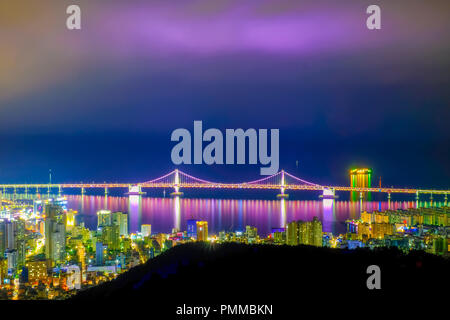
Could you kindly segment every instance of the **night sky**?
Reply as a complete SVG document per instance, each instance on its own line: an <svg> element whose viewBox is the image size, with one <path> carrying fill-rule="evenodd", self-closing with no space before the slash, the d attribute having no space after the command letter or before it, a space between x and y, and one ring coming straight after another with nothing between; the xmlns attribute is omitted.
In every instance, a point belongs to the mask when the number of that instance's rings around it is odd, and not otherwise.
<svg viewBox="0 0 450 320"><path fill-rule="evenodd" d="M53 169L53 182L106 181L136 182L149 180L173 169L170 153L174 143L170 141L171 132L177 128L188 128L192 133L194 120L202 120L204 128L244 128L280 128L280 166L300 177L319 184L349 185L348 169L353 166L373 167L376 183L381 175L383 186L450 188L450 39L450 0L415 1L313 0L177 0L167 1L113 0L65 1L9 0L0 2L0 183L48 182L48 169ZM183 171L206 179L232 182L258 178L260 166L180 166ZM66 9L69 4L79 4L82 10L82 31L70 31L65 28ZM380 4L382 11L382 29L374 31L366 29L366 7L371 4Z"/></svg>

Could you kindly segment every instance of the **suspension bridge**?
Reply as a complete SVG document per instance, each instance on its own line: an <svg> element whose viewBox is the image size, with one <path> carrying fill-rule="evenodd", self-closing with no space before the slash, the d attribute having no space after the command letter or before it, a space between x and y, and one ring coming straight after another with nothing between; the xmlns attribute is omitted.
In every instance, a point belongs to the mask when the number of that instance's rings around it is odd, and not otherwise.
<svg viewBox="0 0 450 320"><path fill-rule="evenodd" d="M158 178L140 183L67 183L57 184L53 183L43 184L0 184L0 195L11 191L15 194L19 192L27 194L34 191L39 194L42 191L49 193L53 190L58 189L58 194L62 194L63 189L80 189L83 195L86 189L104 189L106 194L108 194L108 190L114 188L124 188L128 189L128 194L143 194L142 190L148 188L155 188L174 189L173 195L182 195L181 190L190 188L209 189L240 189L279 190L280 192L277 196L280 198L287 198L286 191L290 190L295 191L299 190L322 191L324 197L329 196L334 197L336 191L343 192L359 192L361 199L363 194L368 192L381 193L387 194L389 199L392 193L407 194L415 194L418 201L419 194L429 194L432 200L433 195L444 195L446 203L450 190L417 189L405 188L383 187L378 188L339 186L328 186L316 184L302 179L282 170L275 174L253 181L237 183L226 183L209 181L193 176L176 169Z"/></svg>

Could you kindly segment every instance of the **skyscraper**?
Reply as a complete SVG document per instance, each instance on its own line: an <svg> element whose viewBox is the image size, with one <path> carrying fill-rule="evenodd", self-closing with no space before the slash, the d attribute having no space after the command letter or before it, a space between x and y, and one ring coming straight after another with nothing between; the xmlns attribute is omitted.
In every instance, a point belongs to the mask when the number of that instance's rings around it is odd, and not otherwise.
<svg viewBox="0 0 450 320"><path fill-rule="evenodd" d="M322 246L322 224L317 217L313 217L313 221L293 221L288 224L286 230L286 244L291 245L296 245L301 244L305 245Z"/></svg>
<svg viewBox="0 0 450 320"><path fill-rule="evenodd" d="M14 273L17 267L17 251L14 249L10 250L8 250L5 252L5 256L7 260L7 263L8 273Z"/></svg>
<svg viewBox="0 0 450 320"><path fill-rule="evenodd" d="M188 220L187 221L187 236L191 238L196 238L197 236L197 221L199 220L194 219L190 219Z"/></svg>
<svg viewBox="0 0 450 320"><path fill-rule="evenodd" d="M0 222L0 250L1 256L8 256L8 268L16 270L22 268L25 264L26 245L25 244L25 221L21 219L14 219L10 220L5 220Z"/></svg>
<svg viewBox="0 0 450 320"><path fill-rule="evenodd" d="M127 236L128 234L128 215L124 213L120 212L115 212L113 213L112 214L112 222L113 224L118 226L120 236Z"/></svg>
<svg viewBox="0 0 450 320"><path fill-rule="evenodd" d="M101 210L97 211L98 222L97 227L100 228L103 226L108 226L112 225L112 215L110 210Z"/></svg>
<svg viewBox="0 0 450 320"><path fill-rule="evenodd" d="M124 213L120 212L115 212L113 213L109 210L100 210L97 212L98 222L97 226L99 230L105 227L117 226L119 236L124 236L128 235L128 215Z"/></svg>
<svg viewBox="0 0 450 320"><path fill-rule="evenodd" d="M4 280L6 277L8 273L7 260L2 257L4 256L1 256L0 259L0 283L2 283L3 285Z"/></svg>
<svg viewBox="0 0 450 320"><path fill-rule="evenodd" d="M351 169L349 175L350 173L350 186L353 188L371 188L372 173L372 169L364 168L357 169ZM358 201L360 196L359 192L351 191L351 201ZM364 200L371 200L371 196L370 192L363 192Z"/></svg>
<svg viewBox="0 0 450 320"><path fill-rule="evenodd" d="M17 251L17 268L20 269L25 266L26 254L25 230L25 220L19 219L15 219L13 222L14 228L14 232L15 236L14 243L15 248Z"/></svg>
<svg viewBox="0 0 450 320"><path fill-rule="evenodd" d="M51 260L52 264L59 263L63 262L65 257L66 236L65 235L66 226L65 225L66 217L61 206L51 204L47 204L44 209L45 215L45 252L46 258Z"/></svg>
<svg viewBox="0 0 450 320"><path fill-rule="evenodd" d="M6 250L12 250L16 249L15 244L15 237L16 235L14 231L14 225L13 221L6 221L5 226L5 240Z"/></svg>
<svg viewBox="0 0 450 320"><path fill-rule="evenodd" d="M77 211L72 210L68 210L66 213L66 232L67 232L71 231L76 224L75 215L76 217Z"/></svg>
<svg viewBox="0 0 450 320"><path fill-rule="evenodd" d="M2 258L6 249L6 224L4 220L0 220L0 258Z"/></svg>
<svg viewBox="0 0 450 320"><path fill-rule="evenodd" d="M257 233L257 228L255 227L250 226L246 226L246 231L245 233L248 243L252 243L256 241L257 239L258 234Z"/></svg>
<svg viewBox="0 0 450 320"><path fill-rule="evenodd" d="M107 245L108 249L114 250L118 250L120 247L119 226L117 225L108 225L110 226L105 226L101 227L101 237L102 243Z"/></svg>
<svg viewBox="0 0 450 320"><path fill-rule="evenodd" d="M298 223L295 221L291 221L293 222L288 223L286 227L286 244L289 245L298 245L299 243L299 236Z"/></svg>
<svg viewBox="0 0 450 320"><path fill-rule="evenodd" d="M143 237L147 237L151 235L151 225L149 224L142 224L141 227L141 233Z"/></svg>
<svg viewBox="0 0 450 320"><path fill-rule="evenodd" d="M322 231L323 233L322 226L322 222L317 219L319 218L315 217L314 217L312 222L311 223L311 232L312 234L310 238L311 240L310 244L316 246L321 247L323 242L323 236Z"/></svg>
<svg viewBox="0 0 450 320"><path fill-rule="evenodd" d="M208 225L207 221L197 221L196 225L197 229L197 241L207 241L208 239Z"/></svg>
<svg viewBox="0 0 450 320"><path fill-rule="evenodd" d="M310 223L308 222L300 221L296 222L298 223L299 240L299 244L308 245L310 244L310 236L311 232Z"/></svg>
<svg viewBox="0 0 450 320"><path fill-rule="evenodd" d="M103 261L104 253L105 246L101 242L97 242L96 245L96 265L100 266L103 265Z"/></svg>

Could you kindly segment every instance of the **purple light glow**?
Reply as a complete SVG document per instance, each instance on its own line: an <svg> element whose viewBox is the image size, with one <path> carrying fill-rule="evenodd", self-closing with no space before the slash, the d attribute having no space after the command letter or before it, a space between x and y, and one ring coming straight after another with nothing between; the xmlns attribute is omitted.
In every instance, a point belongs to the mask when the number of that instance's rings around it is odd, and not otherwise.
<svg viewBox="0 0 450 320"><path fill-rule="evenodd" d="M364 202L362 209L359 202L337 201L330 199L319 201L256 200L197 199L181 198L153 198L136 196L124 197L108 197L106 201L104 196L68 196L68 207L84 213L86 225L92 229L96 228L96 211L106 208L112 211L128 212L129 216L130 233L140 231L140 224L151 224L153 233L170 233L175 228L184 231L187 227L187 220L192 218L208 221L208 227L210 234L216 234L220 231L243 231L247 225L255 226L261 236L267 236L275 228L285 227L286 223L296 220L311 221L315 215L323 222L323 232L344 233L345 229L343 222L348 219L359 219L361 210L371 212L379 209L380 202ZM414 206L414 202L381 202L381 210L394 209L406 209Z"/></svg>

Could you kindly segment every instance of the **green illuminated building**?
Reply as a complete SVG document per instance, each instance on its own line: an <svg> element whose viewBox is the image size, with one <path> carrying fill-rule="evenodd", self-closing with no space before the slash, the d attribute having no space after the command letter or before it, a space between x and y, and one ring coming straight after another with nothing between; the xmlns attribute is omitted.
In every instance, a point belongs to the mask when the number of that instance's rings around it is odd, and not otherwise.
<svg viewBox="0 0 450 320"><path fill-rule="evenodd" d="M372 176L372 169L364 168L356 168L350 170L350 186L353 188L371 188ZM350 196L351 201L358 201L360 198L360 191L352 191ZM371 201L371 192L362 192L363 200Z"/></svg>

